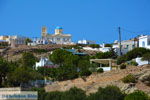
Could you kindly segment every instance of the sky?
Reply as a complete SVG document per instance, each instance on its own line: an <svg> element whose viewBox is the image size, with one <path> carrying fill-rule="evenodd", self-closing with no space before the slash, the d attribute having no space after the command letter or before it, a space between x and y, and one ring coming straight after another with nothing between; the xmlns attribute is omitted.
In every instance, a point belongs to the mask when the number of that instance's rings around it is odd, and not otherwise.
<svg viewBox="0 0 150 100"><path fill-rule="evenodd" d="M114 41L114 40L118 40L118 27L121 27L122 39L123 40L129 39L137 35L144 34L150 34L150 0L0 0L0 35L19 35L26 36L31 38L36 37L41 37L41 27L46 25L49 33L54 33L55 26L60 26L64 28L64 33L72 34L72 40L75 41L83 39L92 40L96 41L98 43L110 43Z"/></svg>

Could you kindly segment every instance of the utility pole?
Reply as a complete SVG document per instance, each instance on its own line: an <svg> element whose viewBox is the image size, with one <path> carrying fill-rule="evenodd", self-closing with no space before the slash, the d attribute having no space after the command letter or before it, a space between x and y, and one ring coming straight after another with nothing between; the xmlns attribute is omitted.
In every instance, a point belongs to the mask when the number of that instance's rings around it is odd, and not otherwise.
<svg viewBox="0 0 150 100"><path fill-rule="evenodd" d="M121 29L122 28L118 27L119 35L119 43L120 51L119 49L120 53L119 51L121 57L122 54L121 49L122 48L121 45Z"/></svg>

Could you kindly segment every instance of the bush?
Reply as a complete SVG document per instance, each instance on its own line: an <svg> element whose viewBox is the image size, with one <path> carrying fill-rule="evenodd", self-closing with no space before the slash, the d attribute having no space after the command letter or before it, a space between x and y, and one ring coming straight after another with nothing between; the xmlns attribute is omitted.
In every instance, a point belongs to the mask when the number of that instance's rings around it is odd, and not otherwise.
<svg viewBox="0 0 150 100"><path fill-rule="evenodd" d="M137 57L141 57L145 54L150 52L150 50L145 48L134 48L134 49L128 52L124 55L119 57L117 60L117 64L119 64L123 63L127 61L129 61Z"/></svg>
<svg viewBox="0 0 150 100"><path fill-rule="evenodd" d="M89 96L88 96L87 100L123 100L124 99L124 95L120 90L118 87L114 86L108 86L105 88L99 88L98 92L94 93Z"/></svg>
<svg viewBox="0 0 150 100"><path fill-rule="evenodd" d="M86 100L86 96L85 91L82 90L75 87L73 88L70 89L70 90L62 92L57 91L51 92L44 94L44 98L42 99L37 99L40 100Z"/></svg>
<svg viewBox="0 0 150 100"><path fill-rule="evenodd" d="M146 53L143 55L142 61L143 60L147 60L149 65L150 63L150 52Z"/></svg>
<svg viewBox="0 0 150 100"><path fill-rule="evenodd" d="M101 68L100 68L96 71L99 73L103 73L105 71Z"/></svg>
<svg viewBox="0 0 150 100"><path fill-rule="evenodd" d="M141 81L148 86L150 86L150 74L146 73L148 74L146 74L141 77L140 76L140 81Z"/></svg>
<svg viewBox="0 0 150 100"><path fill-rule="evenodd" d="M137 62L133 61L132 62L131 60L130 65L137 66L139 64Z"/></svg>
<svg viewBox="0 0 150 100"><path fill-rule="evenodd" d="M117 63L118 65L127 61L127 59L125 55L123 56L121 56L117 58Z"/></svg>
<svg viewBox="0 0 150 100"><path fill-rule="evenodd" d="M61 100L62 97L64 93L63 92L55 91L53 92L46 93L44 99L39 99L42 100Z"/></svg>
<svg viewBox="0 0 150 100"><path fill-rule="evenodd" d="M120 67L120 69L126 69L126 64L121 64Z"/></svg>
<svg viewBox="0 0 150 100"><path fill-rule="evenodd" d="M141 91L136 91L126 96L124 100L150 100L148 96L148 95Z"/></svg>
<svg viewBox="0 0 150 100"><path fill-rule="evenodd" d="M98 44L90 44L89 46L93 48L99 48L101 46Z"/></svg>
<svg viewBox="0 0 150 100"><path fill-rule="evenodd" d="M105 47L112 47L112 44L105 44Z"/></svg>
<svg viewBox="0 0 150 100"><path fill-rule="evenodd" d="M132 74L130 74L126 76L121 80L125 83L135 83L136 81L135 75L134 77Z"/></svg>
<svg viewBox="0 0 150 100"><path fill-rule="evenodd" d="M70 89L70 90L65 92L63 98L60 100L85 100L86 98L86 96L85 91L84 91L81 89L74 87ZM50 100L51 100L51 99L50 98Z"/></svg>
<svg viewBox="0 0 150 100"><path fill-rule="evenodd" d="M80 72L80 76L88 76L92 74L92 72L87 69L84 70Z"/></svg>
<svg viewBox="0 0 150 100"><path fill-rule="evenodd" d="M46 93L44 88L36 88L34 87L29 90L31 91L37 91L38 93L38 100L44 100L45 96Z"/></svg>

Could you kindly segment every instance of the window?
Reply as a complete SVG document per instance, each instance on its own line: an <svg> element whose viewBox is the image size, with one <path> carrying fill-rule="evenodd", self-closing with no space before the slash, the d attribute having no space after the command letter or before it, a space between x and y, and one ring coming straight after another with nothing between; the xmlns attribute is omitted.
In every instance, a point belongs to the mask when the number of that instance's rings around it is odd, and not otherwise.
<svg viewBox="0 0 150 100"><path fill-rule="evenodd" d="M63 41L66 41L65 37L64 39L63 37Z"/></svg>
<svg viewBox="0 0 150 100"><path fill-rule="evenodd" d="M150 45L150 39L148 42L148 45Z"/></svg>
<svg viewBox="0 0 150 100"><path fill-rule="evenodd" d="M132 45L132 48L135 48L135 45Z"/></svg>
<svg viewBox="0 0 150 100"><path fill-rule="evenodd" d="M129 49L129 45L126 45L126 49Z"/></svg>
<svg viewBox="0 0 150 100"><path fill-rule="evenodd" d="M142 47L145 47L145 42L143 41L142 43Z"/></svg>
<svg viewBox="0 0 150 100"><path fill-rule="evenodd" d="M57 38L58 41L60 41L60 38Z"/></svg>

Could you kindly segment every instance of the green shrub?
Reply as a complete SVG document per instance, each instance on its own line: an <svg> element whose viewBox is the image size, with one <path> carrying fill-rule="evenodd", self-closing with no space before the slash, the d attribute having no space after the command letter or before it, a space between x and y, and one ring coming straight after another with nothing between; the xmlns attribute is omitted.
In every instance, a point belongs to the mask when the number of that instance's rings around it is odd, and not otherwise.
<svg viewBox="0 0 150 100"><path fill-rule="evenodd" d="M124 55L119 57L117 60L117 64L119 64L123 63L127 61L129 61L137 57L141 57L145 54L150 52L150 50L145 48L134 48L134 49L128 52Z"/></svg>
<svg viewBox="0 0 150 100"><path fill-rule="evenodd" d="M99 73L103 73L105 71L101 68L100 68L96 71Z"/></svg>
<svg viewBox="0 0 150 100"><path fill-rule="evenodd" d="M123 56L121 56L117 58L117 63L118 65L127 61L127 59L125 55Z"/></svg>
<svg viewBox="0 0 150 100"><path fill-rule="evenodd" d="M86 100L86 96L85 91L84 91L81 89L74 87L72 88L68 91L65 92L61 100ZM50 100L51 100L51 99L50 98Z"/></svg>
<svg viewBox="0 0 150 100"><path fill-rule="evenodd" d="M98 44L90 44L89 46L93 48L99 48L101 46Z"/></svg>
<svg viewBox="0 0 150 100"><path fill-rule="evenodd" d="M105 88L100 88L99 87L98 92L94 93L87 97L87 100L123 100L124 99L124 95L120 90L118 87L114 86L108 86Z"/></svg>
<svg viewBox="0 0 150 100"><path fill-rule="evenodd" d="M124 100L150 100L150 97L149 99L148 95L141 91L136 91L126 96Z"/></svg>
<svg viewBox="0 0 150 100"><path fill-rule="evenodd" d="M126 64L121 64L120 67L120 69L126 69Z"/></svg>
<svg viewBox="0 0 150 100"><path fill-rule="evenodd" d="M149 65L150 63L150 52L146 53L145 53L142 58L142 60L147 60Z"/></svg>
<svg viewBox="0 0 150 100"><path fill-rule="evenodd" d="M133 61L132 62L131 60L130 65L137 66L139 64L137 62Z"/></svg>
<svg viewBox="0 0 150 100"><path fill-rule="evenodd" d="M136 81L135 75L134 77L132 74L130 74L126 76L121 80L125 83L135 83Z"/></svg>
<svg viewBox="0 0 150 100"><path fill-rule="evenodd" d="M92 72L90 70L86 69L80 72L80 76L88 76L92 74Z"/></svg>
<svg viewBox="0 0 150 100"><path fill-rule="evenodd" d="M53 92L46 93L46 94L44 98L45 99L38 99L41 100L61 100L61 99L64 94L64 92L55 91Z"/></svg>
<svg viewBox="0 0 150 100"><path fill-rule="evenodd" d="M38 100L44 100L46 93L44 88L36 88L34 87L29 90L31 91L37 91L38 93Z"/></svg>

